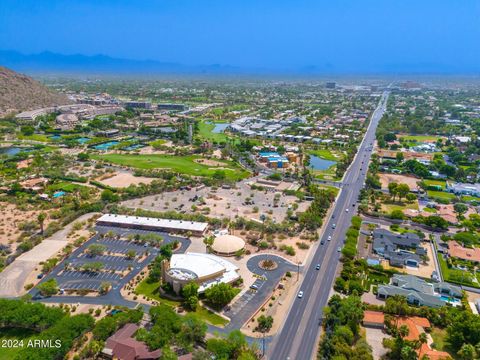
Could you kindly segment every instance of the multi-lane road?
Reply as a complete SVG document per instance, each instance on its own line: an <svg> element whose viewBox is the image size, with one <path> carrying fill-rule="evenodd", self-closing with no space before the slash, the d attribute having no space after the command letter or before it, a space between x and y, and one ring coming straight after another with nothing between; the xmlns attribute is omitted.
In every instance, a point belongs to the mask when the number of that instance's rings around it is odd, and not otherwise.
<svg viewBox="0 0 480 360"><path fill-rule="evenodd" d="M273 359L308 360L316 358L315 350L320 330L323 309L327 304L329 294L333 284L337 267L341 254L338 250L343 244L346 232L351 223L351 219L356 210L356 204L360 191L364 185L368 164L373 148L377 125L385 110L389 92L385 91L382 96L377 107L372 115L370 123L356 156L343 179L343 186L327 224L319 245L310 262L306 266L302 283L299 290L303 291L303 298L296 298L291 307L282 329L272 342L267 352L267 359ZM316 269L316 264L320 264L320 270Z"/></svg>

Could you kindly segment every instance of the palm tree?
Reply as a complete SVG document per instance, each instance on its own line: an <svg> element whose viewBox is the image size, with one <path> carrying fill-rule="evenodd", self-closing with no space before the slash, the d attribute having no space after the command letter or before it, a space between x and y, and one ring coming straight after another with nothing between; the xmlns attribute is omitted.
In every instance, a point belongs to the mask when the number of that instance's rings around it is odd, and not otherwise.
<svg viewBox="0 0 480 360"><path fill-rule="evenodd" d="M42 212L37 215L37 219L39 223L41 232L42 236L44 232L44 222L47 216L47 214L43 212Z"/></svg>

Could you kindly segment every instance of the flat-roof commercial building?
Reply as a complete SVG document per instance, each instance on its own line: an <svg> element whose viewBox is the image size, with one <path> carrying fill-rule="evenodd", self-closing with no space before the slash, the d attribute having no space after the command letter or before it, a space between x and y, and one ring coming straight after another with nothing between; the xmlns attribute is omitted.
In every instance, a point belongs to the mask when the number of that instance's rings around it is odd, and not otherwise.
<svg viewBox="0 0 480 360"><path fill-rule="evenodd" d="M231 283L240 278L238 271L238 267L226 260L215 255L200 253L186 253L184 254L173 254L169 262L165 260L162 265L162 275L164 281L172 285L175 292L179 293L184 285L193 281L199 285L199 293L203 293L207 289L215 284L224 283Z"/></svg>
<svg viewBox="0 0 480 360"><path fill-rule="evenodd" d="M127 228L147 230L168 232L181 233L186 233L191 232L193 235L200 236L204 234L208 228L208 223L182 220L178 220L155 218L133 216L113 214L103 214L97 221L97 225L106 226L113 226Z"/></svg>

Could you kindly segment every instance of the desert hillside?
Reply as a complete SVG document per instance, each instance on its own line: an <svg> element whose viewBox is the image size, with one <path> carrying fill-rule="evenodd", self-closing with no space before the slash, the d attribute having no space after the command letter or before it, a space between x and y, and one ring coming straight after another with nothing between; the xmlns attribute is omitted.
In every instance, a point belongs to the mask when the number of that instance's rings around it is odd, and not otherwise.
<svg viewBox="0 0 480 360"><path fill-rule="evenodd" d="M25 75L13 71L4 67L0 66L0 116L6 113L35 109L35 108L55 105L68 104L69 102L68 98L61 94L55 93L37 81Z"/></svg>

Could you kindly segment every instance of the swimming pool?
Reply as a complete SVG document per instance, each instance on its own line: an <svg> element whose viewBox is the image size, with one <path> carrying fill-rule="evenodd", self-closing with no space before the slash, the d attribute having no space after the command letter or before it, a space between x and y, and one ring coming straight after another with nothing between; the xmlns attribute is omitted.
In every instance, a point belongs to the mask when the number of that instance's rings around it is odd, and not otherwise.
<svg viewBox="0 0 480 360"><path fill-rule="evenodd" d="M444 296L439 297L444 301L447 302L454 304L456 304L460 303L460 300L452 297Z"/></svg>
<svg viewBox="0 0 480 360"><path fill-rule="evenodd" d="M120 142L116 141L109 141L111 142L102 143L94 146L93 148L99 150L107 150L112 147L118 144Z"/></svg>
<svg viewBox="0 0 480 360"><path fill-rule="evenodd" d="M53 194L53 198L57 198L65 195L67 193L63 191L58 191Z"/></svg>
<svg viewBox="0 0 480 360"><path fill-rule="evenodd" d="M59 140L63 137L60 135L56 134L48 137L50 138L48 139L55 140Z"/></svg>

